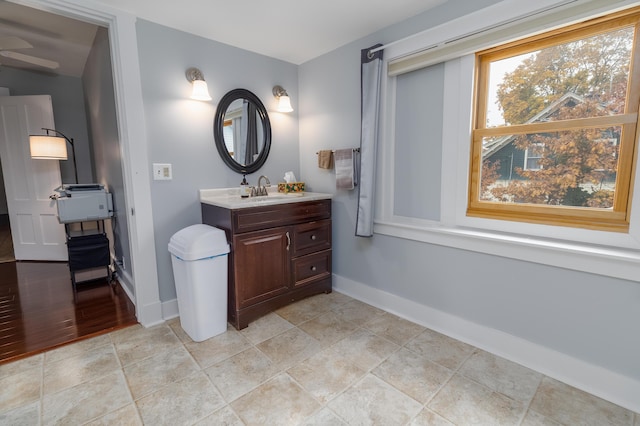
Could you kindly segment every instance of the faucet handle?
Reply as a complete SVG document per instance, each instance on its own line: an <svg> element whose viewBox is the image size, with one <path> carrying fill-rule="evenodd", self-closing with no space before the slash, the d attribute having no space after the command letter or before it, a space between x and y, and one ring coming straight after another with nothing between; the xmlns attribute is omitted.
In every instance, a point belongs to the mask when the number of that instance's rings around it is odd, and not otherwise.
<svg viewBox="0 0 640 426"><path fill-rule="evenodd" d="M255 186L252 186L251 189L250 196L253 197L258 196L257 191Z"/></svg>

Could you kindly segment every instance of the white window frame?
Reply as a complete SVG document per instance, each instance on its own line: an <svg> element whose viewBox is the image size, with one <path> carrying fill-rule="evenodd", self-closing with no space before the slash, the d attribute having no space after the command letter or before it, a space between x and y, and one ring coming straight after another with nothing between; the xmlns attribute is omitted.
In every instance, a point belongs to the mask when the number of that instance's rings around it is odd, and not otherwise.
<svg viewBox="0 0 640 426"><path fill-rule="evenodd" d="M376 204L374 227L375 233L554 266L640 282L640 172L635 172L632 199L636 207L631 209L629 233L621 233L470 217L466 216L468 195L473 93L473 80L475 69L475 52L459 52L456 58L444 57L445 66L442 140L455 143L442 143L441 206L440 221L434 221L397 216L393 214L395 109L396 97L396 77L383 78L381 90L381 111ZM514 0L506 0L495 5L434 28L385 49L383 71L386 76L388 64L425 47L455 36L455 31L468 33L483 26L508 22L531 13L537 8L560 3L560 0L541 0L524 5ZM609 8L611 12L640 4L638 1L618 1ZM574 23L581 17L577 16L571 20L558 21L558 26ZM594 12L602 14L605 10L599 9ZM528 34L517 34L517 39ZM497 45L506 40L496 40Z"/></svg>
<svg viewBox="0 0 640 426"><path fill-rule="evenodd" d="M524 154L524 159L523 170L530 170L535 171L542 170L542 166L538 164L538 168L532 168L528 167L528 160L531 158L539 159L544 158L542 154L535 156L537 155L530 155L529 152L529 148L527 147ZM544 146L544 144L542 143L534 143L534 145L539 146Z"/></svg>

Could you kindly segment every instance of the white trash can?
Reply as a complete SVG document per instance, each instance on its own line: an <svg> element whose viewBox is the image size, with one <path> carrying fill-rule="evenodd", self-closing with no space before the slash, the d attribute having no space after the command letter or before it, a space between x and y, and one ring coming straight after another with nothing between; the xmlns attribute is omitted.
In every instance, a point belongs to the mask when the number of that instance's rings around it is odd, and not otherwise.
<svg viewBox="0 0 640 426"><path fill-rule="evenodd" d="M172 260L181 326L191 339L197 342L202 341L226 331L227 327L227 282L229 245L223 230L204 224L196 224L180 230L171 237L168 247Z"/></svg>

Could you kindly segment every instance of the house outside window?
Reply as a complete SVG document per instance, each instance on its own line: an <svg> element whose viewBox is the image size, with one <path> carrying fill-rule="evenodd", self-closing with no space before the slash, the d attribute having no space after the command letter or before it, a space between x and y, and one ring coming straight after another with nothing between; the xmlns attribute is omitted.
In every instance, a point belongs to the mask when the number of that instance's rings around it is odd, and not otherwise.
<svg viewBox="0 0 640 426"><path fill-rule="evenodd" d="M640 20L640 11L633 9L487 50L476 54L476 97L473 135L468 216L625 232L629 227L630 192L634 166L638 105L640 101L640 70L634 70L633 57L640 57L635 37Z"/></svg>

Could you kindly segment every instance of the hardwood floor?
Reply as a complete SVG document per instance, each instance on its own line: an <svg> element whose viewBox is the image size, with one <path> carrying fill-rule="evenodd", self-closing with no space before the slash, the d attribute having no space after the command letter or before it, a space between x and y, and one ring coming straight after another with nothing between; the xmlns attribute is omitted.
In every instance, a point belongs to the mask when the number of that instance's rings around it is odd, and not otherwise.
<svg viewBox="0 0 640 426"><path fill-rule="evenodd" d="M135 309L118 282L113 287L104 279L79 285L75 301L67 263L55 262L8 262L0 264L0 364L40 352L58 346L136 324Z"/></svg>

